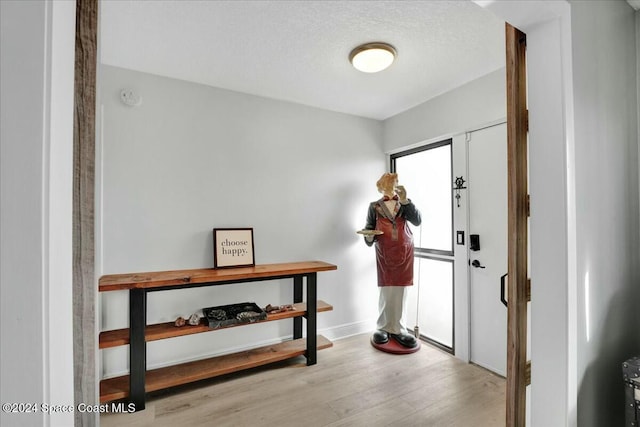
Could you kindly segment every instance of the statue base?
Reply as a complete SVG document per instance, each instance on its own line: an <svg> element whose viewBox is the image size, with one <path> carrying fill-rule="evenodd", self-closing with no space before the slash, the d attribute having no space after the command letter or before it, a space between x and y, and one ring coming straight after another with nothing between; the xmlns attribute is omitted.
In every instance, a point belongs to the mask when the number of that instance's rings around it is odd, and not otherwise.
<svg viewBox="0 0 640 427"><path fill-rule="evenodd" d="M372 346L378 350L389 353L394 354L409 354L417 352L421 348L421 344L419 338L417 341L417 346L413 348L404 347L396 341L393 337L389 337L389 341L383 344L378 344L373 342L373 337L370 341Z"/></svg>

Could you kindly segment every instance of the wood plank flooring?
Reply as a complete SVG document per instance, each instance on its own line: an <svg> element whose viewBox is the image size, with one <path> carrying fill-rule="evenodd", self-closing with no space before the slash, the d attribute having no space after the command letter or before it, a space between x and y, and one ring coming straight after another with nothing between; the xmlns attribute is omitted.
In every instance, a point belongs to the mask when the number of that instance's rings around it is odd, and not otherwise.
<svg viewBox="0 0 640 427"><path fill-rule="evenodd" d="M306 427L321 426L392 426L396 427L425 426L479 426L483 427L504 426L505 414L505 380L477 366L463 363L452 356L424 343L417 353L406 355L391 355L376 350L370 345L368 333L336 341L334 347L318 353L318 365L307 367L303 357L151 394L147 399L146 410L131 414L101 414L101 427L182 426L231 426L235 427L250 426Z"/></svg>

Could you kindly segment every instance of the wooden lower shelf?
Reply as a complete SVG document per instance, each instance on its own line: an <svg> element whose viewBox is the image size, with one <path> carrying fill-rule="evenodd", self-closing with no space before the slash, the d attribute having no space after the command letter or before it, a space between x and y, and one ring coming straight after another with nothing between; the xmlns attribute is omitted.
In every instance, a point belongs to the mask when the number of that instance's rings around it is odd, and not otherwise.
<svg viewBox="0 0 640 427"><path fill-rule="evenodd" d="M145 391L151 392L200 380L210 378L260 366L304 355L306 350L306 338L302 338L231 354L152 370L146 372ZM102 380L100 384L100 402L103 403L129 397L129 375ZM333 343L321 335L317 335L317 349L320 350L332 347Z"/></svg>
<svg viewBox="0 0 640 427"><path fill-rule="evenodd" d="M145 332L145 339L147 342L169 338L194 334L213 331L224 328L212 329L206 324L205 319L201 319L200 325L186 325L181 327L177 327L171 322L147 325ZM102 349L120 346L129 344L129 328L120 329L101 332L99 336L99 348ZM306 315L306 303L297 303L293 304L294 310L280 313L268 314L267 319L256 323L292 318ZM332 306L321 300L317 300L317 312L324 312L333 310ZM250 324L243 323L224 327L225 328L241 326L246 326Z"/></svg>

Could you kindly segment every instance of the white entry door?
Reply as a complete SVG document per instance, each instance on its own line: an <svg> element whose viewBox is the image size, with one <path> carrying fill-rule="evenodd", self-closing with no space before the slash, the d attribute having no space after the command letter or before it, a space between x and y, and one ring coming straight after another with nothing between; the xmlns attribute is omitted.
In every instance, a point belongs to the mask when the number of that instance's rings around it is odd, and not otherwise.
<svg viewBox="0 0 640 427"><path fill-rule="evenodd" d="M470 357L471 361L502 376L506 376L507 310L500 300L500 279L507 271L507 139L506 123L472 132L468 141L468 148L469 240L470 331ZM478 235L480 249L472 250L472 235Z"/></svg>

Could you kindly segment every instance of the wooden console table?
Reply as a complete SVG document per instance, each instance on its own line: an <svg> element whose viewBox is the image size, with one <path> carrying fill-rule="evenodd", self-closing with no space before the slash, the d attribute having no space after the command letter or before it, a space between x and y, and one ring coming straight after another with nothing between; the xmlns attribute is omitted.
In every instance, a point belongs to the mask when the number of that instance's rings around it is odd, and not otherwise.
<svg viewBox="0 0 640 427"><path fill-rule="evenodd" d="M130 374L100 381L100 403L127 398L140 410L145 409L145 393L255 367L303 355L307 358L307 365L314 365L317 360L317 350L331 347L332 343L324 337L316 335L316 313L333 310L331 305L317 299L317 272L335 270L337 266L319 261L261 265L251 267L216 269L201 269L125 274L109 275L102 276L99 281L99 292L129 290L130 328L100 332L99 345L100 349L129 344ZM146 324L147 302L147 292L162 291L280 279L293 278L293 303L295 310L282 313L269 314L262 322L293 318L293 340L229 355L222 356L146 371L146 342L191 334L214 331L207 326L206 320L202 318L200 325L175 327L172 322L150 325ZM302 317L306 317L306 340L302 338ZM303 303L303 278L306 283L307 301ZM229 327L244 326L250 324L229 325Z"/></svg>

